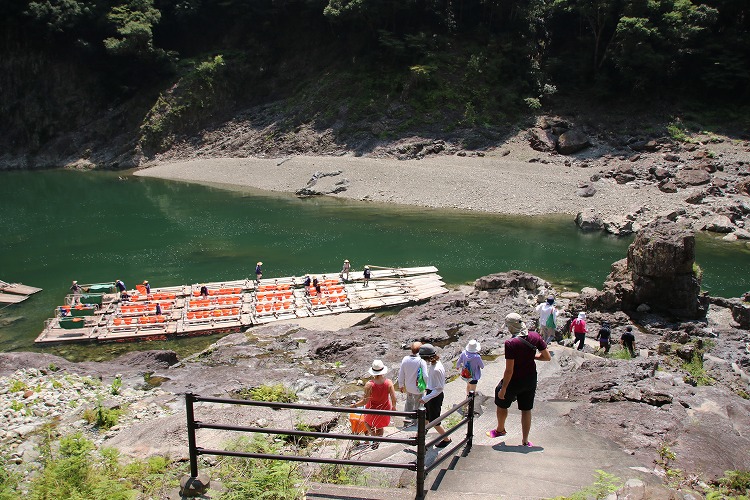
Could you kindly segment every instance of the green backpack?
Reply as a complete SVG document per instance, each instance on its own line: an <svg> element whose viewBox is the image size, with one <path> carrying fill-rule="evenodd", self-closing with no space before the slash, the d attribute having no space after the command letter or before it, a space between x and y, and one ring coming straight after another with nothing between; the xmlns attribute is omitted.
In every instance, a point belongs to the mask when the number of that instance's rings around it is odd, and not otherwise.
<svg viewBox="0 0 750 500"><path fill-rule="evenodd" d="M422 368L421 366L418 370L417 377L417 386L420 391L425 391L427 387L427 384L424 377Z"/></svg>
<svg viewBox="0 0 750 500"><path fill-rule="evenodd" d="M546 322L545 326L549 328L555 329L556 325L554 315L554 311L551 311L546 321Z"/></svg>

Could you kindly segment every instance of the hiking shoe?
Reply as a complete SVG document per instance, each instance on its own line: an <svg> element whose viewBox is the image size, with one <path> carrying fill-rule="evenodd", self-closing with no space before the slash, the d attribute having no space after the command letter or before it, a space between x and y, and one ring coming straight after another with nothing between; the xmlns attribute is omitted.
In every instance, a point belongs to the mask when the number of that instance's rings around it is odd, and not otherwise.
<svg viewBox="0 0 750 500"><path fill-rule="evenodd" d="M441 441L434 446L437 448L444 448L451 444L452 440L450 439L446 440Z"/></svg>
<svg viewBox="0 0 750 500"><path fill-rule="evenodd" d="M496 429L490 429L492 430L486 432L486 435L491 438L496 438L505 436L508 433L505 431L499 432L498 433Z"/></svg>

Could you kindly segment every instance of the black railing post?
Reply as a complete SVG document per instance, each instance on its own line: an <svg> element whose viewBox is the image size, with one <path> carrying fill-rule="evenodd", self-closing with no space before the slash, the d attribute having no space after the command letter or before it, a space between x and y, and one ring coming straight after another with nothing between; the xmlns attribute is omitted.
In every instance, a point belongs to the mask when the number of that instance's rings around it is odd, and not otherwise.
<svg viewBox="0 0 750 500"><path fill-rule="evenodd" d="M417 459L416 482L416 500L422 500L425 496L425 467L426 445L426 410L423 404L420 405L417 411Z"/></svg>
<svg viewBox="0 0 750 500"><path fill-rule="evenodd" d="M474 415L475 395L475 391L470 391L469 394L468 412L467 433L467 439L466 448L469 449L471 448L473 440Z"/></svg>
<svg viewBox="0 0 750 500"><path fill-rule="evenodd" d="M195 396L190 392L185 394L187 425L189 452L190 466L190 476L197 479L198 473L197 454L196 445L195 426L193 404L195 400Z"/></svg>

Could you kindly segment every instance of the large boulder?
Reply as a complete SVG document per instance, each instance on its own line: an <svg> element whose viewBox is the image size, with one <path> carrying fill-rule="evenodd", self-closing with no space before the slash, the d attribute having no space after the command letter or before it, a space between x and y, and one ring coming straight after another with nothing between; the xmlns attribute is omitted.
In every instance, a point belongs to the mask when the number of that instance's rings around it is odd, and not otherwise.
<svg viewBox="0 0 750 500"><path fill-rule="evenodd" d="M525 272L516 270L512 270L505 273L499 273L485 276L476 280L474 284L475 289L480 290L494 290L501 289L518 290L522 289L534 292L544 285L544 282L537 277Z"/></svg>
<svg viewBox="0 0 750 500"><path fill-rule="evenodd" d="M570 154L575 153L585 148L591 144L588 136L580 130L574 129L564 133L558 138L557 149L561 154Z"/></svg>
<svg viewBox="0 0 750 500"><path fill-rule="evenodd" d="M627 268L631 274L633 285L633 298L635 306L645 303L657 310L664 310L682 318L699 318L705 316L705 310L699 302L700 286L700 278L693 269L695 261L695 234L684 226L665 219L657 219L654 223L642 230L628 249Z"/></svg>
<svg viewBox="0 0 750 500"><path fill-rule="evenodd" d="M579 228L584 231L599 231L603 229L603 222L600 214L593 208L587 208L577 214L575 221Z"/></svg>
<svg viewBox="0 0 750 500"><path fill-rule="evenodd" d="M664 219L657 219L654 223L644 229L630 246L628 250L628 267L630 271L640 276L663 277L669 277L679 274L692 273L695 256L695 235L683 226Z"/></svg>
<svg viewBox="0 0 750 500"><path fill-rule="evenodd" d="M737 303L734 303L731 310L733 319L737 322L742 329L749 330L750 328L750 303L737 301Z"/></svg>
<svg viewBox="0 0 750 500"><path fill-rule="evenodd" d="M531 147L537 151L546 152L550 152L555 151L556 143L556 138L550 129L534 128L529 131L529 142Z"/></svg>
<svg viewBox="0 0 750 500"><path fill-rule="evenodd" d="M678 171L675 177L678 184L695 186L707 184L711 181L711 175L703 169L683 169Z"/></svg>
<svg viewBox="0 0 750 500"><path fill-rule="evenodd" d="M700 294L700 280L693 268L695 257L695 243L694 234L684 226L664 218L657 218L653 223L640 231L634 242L628 249L628 257L613 264L611 273L604 284L603 290L583 299L586 309L610 311L621 309L628 311L636 311L639 306L647 305L649 310L668 312L677 318L692 319L701 318L705 316L707 306Z"/></svg>
<svg viewBox="0 0 750 500"><path fill-rule="evenodd" d="M714 215L716 216L707 217L704 224L703 229L710 232L723 233L731 233L735 228L735 226L730 218L725 215Z"/></svg>

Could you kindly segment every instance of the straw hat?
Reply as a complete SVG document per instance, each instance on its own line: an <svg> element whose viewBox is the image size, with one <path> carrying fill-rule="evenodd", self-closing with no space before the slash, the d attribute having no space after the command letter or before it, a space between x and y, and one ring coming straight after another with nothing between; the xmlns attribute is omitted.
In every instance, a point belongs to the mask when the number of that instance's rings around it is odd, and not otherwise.
<svg viewBox="0 0 750 500"><path fill-rule="evenodd" d="M257 261L257 265L263 265L263 263L259 261L258 263Z"/></svg>
<svg viewBox="0 0 750 500"><path fill-rule="evenodd" d="M344 260L345 263L349 263L349 260L347 259Z"/></svg>
<svg viewBox="0 0 750 500"><path fill-rule="evenodd" d="M145 280L144 279L143 284L148 284L148 280Z"/></svg>
<svg viewBox="0 0 750 500"><path fill-rule="evenodd" d="M476 340L471 340L466 346L465 350L471 353L475 353L479 352L481 348L481 344Z"/></svg>
<svg viewBox="0 0 750 500"><path fill-rule="evenodd" d="M384 365L382 361L378 359L374 360L370 369L369 370L369 374L373 375L373 376L386 374L388 371L388 367Z"/></svg>
<svg viewBox="0 0 750 500"><path fill-rule="evenodd" d="M370 266L369 265L365 265L364 268L366 269L370 269Z"/></svg>
<svg viewBox="0 0 750 500"><path fill-rule="evenodd" d="M527 328L526 324L522 320L521 315L517 313L509 313L505 318L505 322L506 326L513 335L519 334L524 336L527 332Z"/></svg>
<svg viewBox="0 0 750 500"><path fill-rule="evenodd" d="M75 279L74 281L73 279L72 284L77 284L78 283Z"/></svg>

